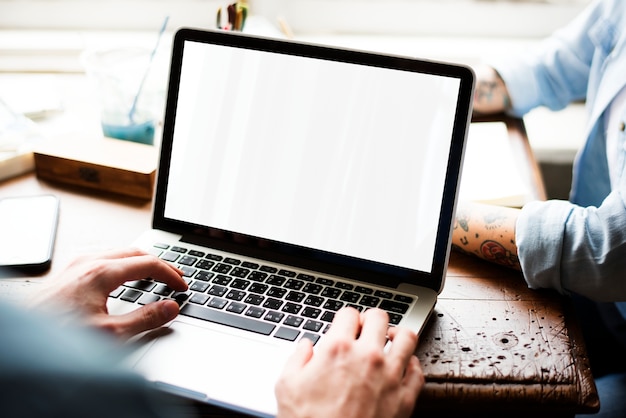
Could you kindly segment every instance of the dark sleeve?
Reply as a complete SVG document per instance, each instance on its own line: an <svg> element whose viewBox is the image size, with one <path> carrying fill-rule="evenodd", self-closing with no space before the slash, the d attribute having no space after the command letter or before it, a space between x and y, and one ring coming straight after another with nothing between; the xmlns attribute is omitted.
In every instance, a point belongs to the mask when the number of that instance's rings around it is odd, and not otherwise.
<svg viewBox="0 0 626 418"><path fill-rule="evenodd" d="M70 321L52 317L41 318L0 302L0 387L0 415L8 417L102 417L106 418L192 416L193 412L190 406L171 396L156 392L143 378L120 366L121 349L109 339L90 330L72 326Z"/></svg>

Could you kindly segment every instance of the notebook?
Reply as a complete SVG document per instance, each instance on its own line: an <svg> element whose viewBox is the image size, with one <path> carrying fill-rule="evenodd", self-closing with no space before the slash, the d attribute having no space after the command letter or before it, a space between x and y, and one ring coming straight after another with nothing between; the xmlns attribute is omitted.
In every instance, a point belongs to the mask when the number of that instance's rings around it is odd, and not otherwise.
<svg viewBox="0 0 626 418"><path fill-rule="evenodd" d="M275 415L274 384L299 339L322 340L337 310L347 305L362 310L378 307L389 312L391 326L403 326L421 332L443 287L450 246L450 238L474 83L473 72L464 66L225 32L184 28L175 33L151 228L135 244L182 268L191 289L180 294L148 279L125 284L109 296L110 313L121 313L162 298L176 299L182 313L166 327L141 336L128 361L159 388L189 398L259 416Z"/></svg>

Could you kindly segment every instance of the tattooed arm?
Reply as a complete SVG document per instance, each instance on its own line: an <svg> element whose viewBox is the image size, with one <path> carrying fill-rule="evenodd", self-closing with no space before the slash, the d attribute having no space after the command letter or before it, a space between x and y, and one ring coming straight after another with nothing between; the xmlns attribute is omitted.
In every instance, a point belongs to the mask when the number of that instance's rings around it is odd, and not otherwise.
<svg viewBox="0 0 626 418"><path fill-rule="evenodd" d="M519 210L512 208L467 202L459 202L452 238L452 248L462 252L474 255L486 260L515 269L520 270L520 267L515 239L515 225Z"/></svg>
<svg viewBox="0 0 626 418"><path fill-rule="evenodd" d="M508 91L504 82L497 72L493 68L482 65L474 67L476 78L476 85L473 103L473 110L476 115L481 115L499 113L509 110L511 106L511 102Z"/></svg>

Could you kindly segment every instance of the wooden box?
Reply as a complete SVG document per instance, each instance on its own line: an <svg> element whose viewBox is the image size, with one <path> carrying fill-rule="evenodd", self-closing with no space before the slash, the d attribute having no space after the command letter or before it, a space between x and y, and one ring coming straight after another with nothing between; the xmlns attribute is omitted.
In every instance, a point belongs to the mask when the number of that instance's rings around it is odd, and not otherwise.
<svg viewBox="0 0 626 418"><path fill-rule="evenodd" d="M65 138L61 140L56 140L43 143L34 150L35 170L38 177L45 180L98 190L148 200L152 198L155 180L158 157L158 152L155 146L108 138L89 139L81 138Z"/></svg>

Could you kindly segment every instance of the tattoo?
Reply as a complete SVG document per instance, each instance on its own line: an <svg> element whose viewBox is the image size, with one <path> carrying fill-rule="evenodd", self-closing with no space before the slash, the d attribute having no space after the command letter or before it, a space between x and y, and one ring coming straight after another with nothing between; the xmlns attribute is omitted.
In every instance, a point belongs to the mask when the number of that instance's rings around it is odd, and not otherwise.
<svg viewBox="0 0 626 418"><path fill-rule="evenodd" d="M469 230L469 216L466 214L458 214L457 217L456 222L456 226L460 227L462 229L466 232L470 231Z"/></svg>
<svg viewBox="0 0 626 418"><path fill-rule="evenodd" d="M493 213L489 213L484 215L484 220L486 224L484 229L491 230L496 230L502 227L503 222L506 218L506 216L500 213L495 212Z"/></svg>
<svg viewBox="0 0 626 418"><path fill-rule="evenodd" d="M494 92L498 86L495 81L486 81L482 80L484 81L479 81L476 87L475 96L475 101L480 102L484 101L487 102L492 102L494 97Z"/></svg>
<svg viewBox="0 0 626 418"><path fill-rule="evenodd" d="M480 250L483 257L487 260L507 267L519 269L519 259L517 255L512 253L504 248L500 243L491 240L487 240L481 244L481 248Z"/></svg>

